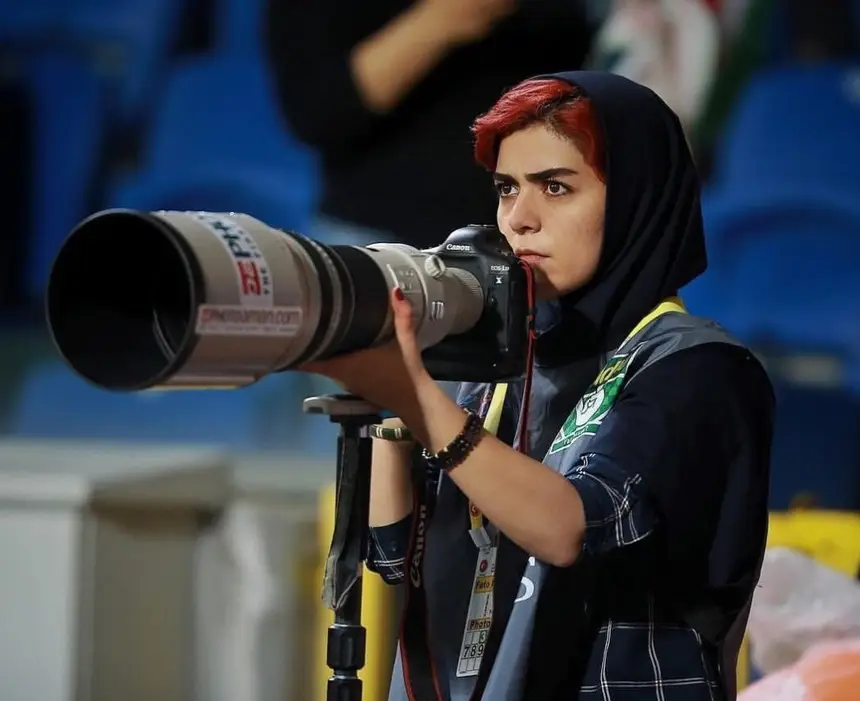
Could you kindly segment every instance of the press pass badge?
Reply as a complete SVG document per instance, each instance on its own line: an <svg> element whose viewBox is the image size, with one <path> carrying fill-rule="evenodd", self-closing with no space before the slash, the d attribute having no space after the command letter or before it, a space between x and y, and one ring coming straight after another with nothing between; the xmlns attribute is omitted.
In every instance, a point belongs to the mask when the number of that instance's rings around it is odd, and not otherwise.
<svg viewBox="0 0 860 701"><path fill-rule="evenodd" d="M479 672L492 619L494 582L497 547L487 546L479 549L476 568L456 674L458 678L476 676Z"/></svg>

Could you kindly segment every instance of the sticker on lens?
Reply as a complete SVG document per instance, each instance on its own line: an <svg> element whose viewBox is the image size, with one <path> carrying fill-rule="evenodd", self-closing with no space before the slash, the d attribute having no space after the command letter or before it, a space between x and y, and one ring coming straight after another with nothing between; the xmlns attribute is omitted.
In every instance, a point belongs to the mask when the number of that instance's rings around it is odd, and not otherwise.
<svg viewBox="0 0 860 701"><path fill-rule="evenodd" d="M231 218L206 212L192 212L189 216L206 226L221 242L232 257L235 267L241 304L245 306L273 306L272 282L270 269L261 250L250 234Z"/></svg>
<svg viewBox="0 0 860 701"><path fill-rule="evenodd" d="M249 307L241 305L201 305L198 310L196 325L196 333L200 336L252 336L276 338L294 338L299 334L303 318L303 310L299 307Z"/></svg>

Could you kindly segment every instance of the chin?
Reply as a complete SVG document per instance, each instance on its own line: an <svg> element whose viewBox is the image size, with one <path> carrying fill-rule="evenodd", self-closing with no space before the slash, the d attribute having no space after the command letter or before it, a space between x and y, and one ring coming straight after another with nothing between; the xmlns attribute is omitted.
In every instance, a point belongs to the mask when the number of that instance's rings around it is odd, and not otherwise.
<svg viewBox="0 0 860 701"><path fill-rule="evenodd" d="M535 297L537 301L553 301L574 293L582 289L587 283L572 285L555 285L544 275L535 276Z"/></svg>
<svg viewBox="0 0 860 701"><path fill-rule="evenodd" d="M535 280L535 297L536 301L551 301L557 299L563 294L547 281Z"/></svg>

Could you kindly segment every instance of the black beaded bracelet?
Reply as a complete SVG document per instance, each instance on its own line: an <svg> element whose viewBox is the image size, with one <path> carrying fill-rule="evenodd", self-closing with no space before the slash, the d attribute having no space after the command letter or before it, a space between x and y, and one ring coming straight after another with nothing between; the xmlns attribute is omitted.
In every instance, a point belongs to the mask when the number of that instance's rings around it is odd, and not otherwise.
<svg viewBox="0 0 860 701"><path fill-rule="evenodd" d="M381 424L372 424L369 428L369 433L372 438L382 440L393 442L398 442L409 443L414 441L413 435L409 429L405 427L388 427Z"/></svg>
<svg viewBox="0 0 860 701"><path fill-rule="evenodd" d="M460 465L468 456L478 443L483 435L483 429L482 422L479 416L471 412L466 412L468 414L464 428L445 448L435 455L429 453L426 449L422 450L422 456L431 468L445 471L449 471Z"/></svg>

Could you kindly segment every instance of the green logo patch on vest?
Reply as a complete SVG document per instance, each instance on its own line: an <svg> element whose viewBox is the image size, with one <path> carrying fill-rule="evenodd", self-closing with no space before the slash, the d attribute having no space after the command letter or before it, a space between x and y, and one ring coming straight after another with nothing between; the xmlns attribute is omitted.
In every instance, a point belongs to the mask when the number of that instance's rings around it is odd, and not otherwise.
<svg viewBox="0 0 860 701"><path fill-rule="evenodd" d="M616 355L610 359L568 417L550 447L549 455L567 448L582 436L595 434L611 410L622 387L630 364L639 347L628 353Z"/></svg>

